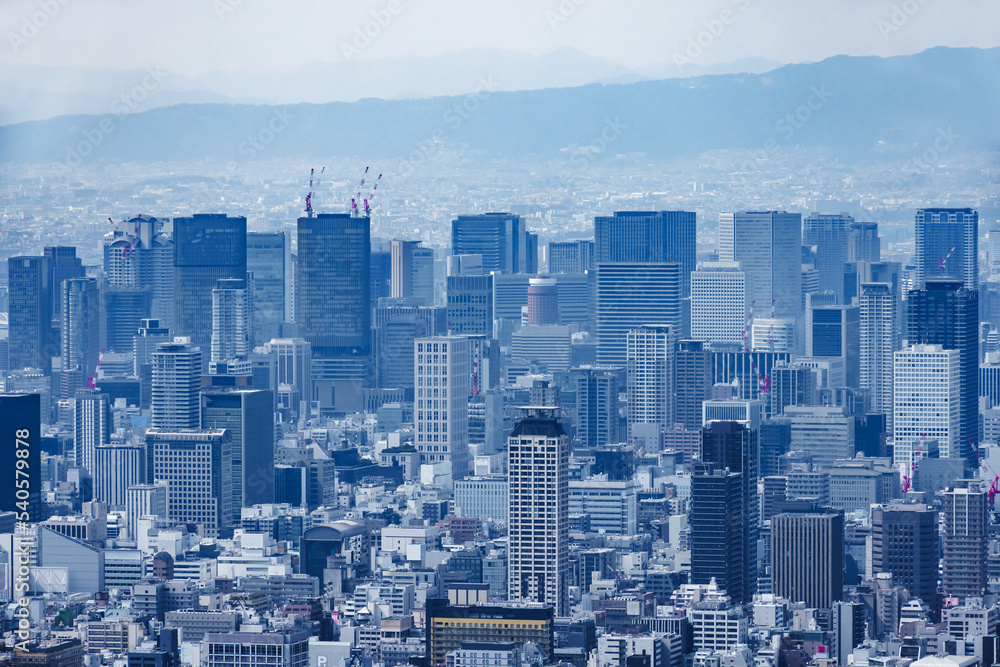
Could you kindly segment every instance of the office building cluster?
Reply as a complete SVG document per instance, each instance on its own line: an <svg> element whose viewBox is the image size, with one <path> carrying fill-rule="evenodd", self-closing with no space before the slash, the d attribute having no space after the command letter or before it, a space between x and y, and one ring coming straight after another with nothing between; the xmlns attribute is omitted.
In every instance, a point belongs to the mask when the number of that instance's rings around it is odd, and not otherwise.
<svg viewBox="0 0 1000 667"><path fill-rule="evenodd" d="M7 664L170 667L350 665L656 667L989 667L1000 662L1000 529L993 507L1000 480L1000 295L980 268L979 215L970 208L929 208L916 211L911 241L880 239L878 225L843 214L744 211L720 214L716 233L692 211L620 211L593 219L593 238L540 240L529 215L498 212L455 216L447 248L414 239L374 237L368 215L309 213L278 231L248 231L246 218L216 213L161 219L143 214L116 224L99 240L101 263L86 266L74 247L45 247L41 255L7 257L0 373L0 592Z"/></svg>

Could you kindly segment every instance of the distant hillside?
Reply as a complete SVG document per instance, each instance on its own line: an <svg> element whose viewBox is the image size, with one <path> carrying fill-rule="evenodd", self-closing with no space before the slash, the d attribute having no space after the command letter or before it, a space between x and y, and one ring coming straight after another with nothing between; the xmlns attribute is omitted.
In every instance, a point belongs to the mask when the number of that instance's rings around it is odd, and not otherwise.
<svg viewBox="0 0 1000 667"><path fill-rule="evenodd" d="M916 55L888 58L840 56L812 64L786 66L763 74L717 75L622 84L512 92L484 92L479 95L393 101L368 99L352 103L298 104L281 107L223 104L185 104L120 116L67 116L0 127L0 161L32 163L67 160L74 146L81 151L94 144L86 161L200 160L208 157L241 161L260 156L321 158L338 155L391 159L405 157L422 145L432 154L445 145L461 145L487 155L548 157L601 148L603 140L611 153L642 153L654 158L696 155L712 149L749 149L765 154L785 145L831 146L840 157L913 156L933 146L935 139L943 135L950 151L1000 149L996 112L1000 107L1000 50L935 48Z"/></svg>

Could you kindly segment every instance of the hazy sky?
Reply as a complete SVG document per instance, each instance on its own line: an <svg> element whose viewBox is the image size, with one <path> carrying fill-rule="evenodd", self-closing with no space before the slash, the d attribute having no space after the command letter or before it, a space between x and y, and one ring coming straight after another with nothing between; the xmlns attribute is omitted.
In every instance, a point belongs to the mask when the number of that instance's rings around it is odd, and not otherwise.
<svg viewBox="0 0 1000 667"><path fill-rule="evenodd" d="M154 65L182 74L195 75L215 70L289 70L312 62L343 62L346 58L373 59L431 56L474 48L501 48L535 55L569 47L634 68L672 61L698 39L705 45L697 60L702 65L747 58L762 58L784 62L816 61L835 54L890 56L917 52L936 45L1000 47L1000 0L983 0L351 0L0 0L0 23L3 29L0 62L124 68ZM360 49L354 39L380 12L385 26L367 26L376 36Z"/></svg>

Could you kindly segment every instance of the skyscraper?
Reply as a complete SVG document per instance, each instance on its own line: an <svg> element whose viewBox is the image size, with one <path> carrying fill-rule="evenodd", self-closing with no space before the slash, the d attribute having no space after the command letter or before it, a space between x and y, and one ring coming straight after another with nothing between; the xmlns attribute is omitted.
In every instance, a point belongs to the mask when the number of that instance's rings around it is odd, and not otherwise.
<svg viewBox="0 0 1000 667"><path fill-rule="evenodd" d="M353 217L347 214L320 214L314 217L298 218L298 247L296 317L299 335L311 343L313 358L313 380L321 405L353 410L361 407L361 389L371 384L372 374L371 348L370 267L370 219L366 217Z"/></svg>
<svg viewBox="0 0 1000 667"><path fill-rule="evenodd" d="M582 367L573 371L576 377L577 411L577 437L582 447L595 448L605 445L620 442L618 408L619 381L616 368Z"/></svg>
<svg viewBox="0 0 1000 667"><path fill-rule="evenodd" d="M101 350L101 308L100 297L96 280L91 278L72 278L62 282L61 294L63 303L61 335L62 373L62 398L71 398L77 390L85 387L88 379L95 373Z"/></svg>
<svg viewBox="0 0 1000 667"><path fill-rule="evenodd" d="M584 273L594 267L594 240L579 240L578 241L556 242L550 242L548 248L548 274L573 273Z"/></svg>
<svg viewBox="0 0 1000 667"><path fill-rule="evenodd" d="M525 324L532 326L559 325L558 290L558 285L555 278L538 276L529 280L527 299L527 319Z"/></svg>
<svg viewBox="0 0 1000 667"><path fill-rule="evenodd" d="M690 430L700 429L702 425L702 402L709 398L712 385L712 352L704 342L696 340L682 340L677 342L675 352L675 421Z"/></svg>
<svg viewBox="0 0 1000 667"><path fill-rule="evenodd" d="M938 523L937 512L925 505L900 504L872 507L872 575L885 572L893 574L893 583L904 586L913 595L919 598L931 609L936 605L936 596L938 569Z"/></svg>
<svg viewBox="0 0 1000 667"><path fill-rule="evenodd" d="M416 437L422 463L450 462L453 480L463 479L469 472L468 411L468 398L471 392L470 343L467 337L443 337L418 338L414 343L416 396Z"/></svg>
<svg viewBox="0 0 1000 667"><path fill-rule="evenodd" d="M252 350L253 345L252 336L252 296L245 279L219 279L212 291L212 325L210 362L214 364L230 360L246 358Z"/></svg>
<svg viewBox="0 0 1000 667"><path fill-rule="evenodd" d="M6 471L3 475L7 482L0 484L0 511L15 512L15 519L19 522L42 522L41 417L41 396L37 394L0 394L0 457L2 461L0 468Z"/></svg>
<svg viewBox="0 0 1000 667"><path fill-rule="evenodd" d="M74 450L75 464L84 468L93 475L95 470L94 452L96 448L109 443L113 428L112 418L108 395L95 390L78 390L73 400L74 412Z"/></svg>
<svg viewBox="0 0 1000 667"><path fill-rule="evenodd" d="M975 488L954 488L944 491L944 505L943 556L941 561L942 587L945 595L962 598L982 596L987 586L987 564L989 520L987 514L987 492L979 490L977 481L969 484Z"/></svg>
<svg viewBox="0 0 1000 667"><path fill-rule="evenodd" d="M836 293L839 303L843 303L844 265L848 260L850 235L849 228L854 222L854 218L846 213L831 215L812 213L803 220L803 230L802 245L815 247L815 267L819 273L820 284Z"/></svg>
<svg viewBox="0 0 1000 667"><path fill-rule="evenodd" d="M712 343L742 343L748 319L749 305L746 277L738 262L703 262L698 265L698 269L691 274L691 338Z"/></svg>
<svg viewBox="0 0 1000 667"><path fill-rule="evenodd" d="M279 335L279 325L287 320L285 294L288 250L284 232L247 232L247 271L252 276L253 330L253 343L258 346Z"/></svg>
<svg viewBox="0 0 1000 667"><path fill-rule="evenodd" d="M950 279L962 281L966 289L975 290L979 285L978 254L978 212L970 208L929 208L918 210L915 217L915 240L916 288L922 288L929 279Z"/></svg>
<svg viewBox="0 0 1000 667"><path fill-rule="evenodd" d="M720 214L719 229L719 261L739 262L747 278L751 303L758 311L771 309L776 318L798 320L801 301L801 235L802 227L801 214L777 211L773 212L744 212Z"/></svg>
<svg viewBox="0 0 1000 667"><path fill-rule="evenodd" d="M979 313L978 290L965 288L958 280L927 279L922 289L910 291L907 301L907 340L910 345L923 344L938 345L947 350L959 350L961 406L960 456L966 460L972 468L978 467L972 445L979 442L978 376L979 356L978 333ZM959 457L958 453L952 453L952 457Z"/></svg>
<svg viewBox="0 0 1000 667"><path fill-rule="evenodd" d="M643 442L647 444L646 451L657 451L660 447L663 429L674 424L674 340L670 325L649 325L630 330L627 340L627 376L628 436L631 442Z"/></svg>
<svg viewBox="0 0 1000 667"><path fill-rule="evenodd" d="M147 458L147 480L151 483L166 482L168 490L168 519L180 523L194 523L202 526L206 537L221 537L232 524L232 442L230 432L224 429L205 430L191 429L172 430L153 427L146 432Z"/></svg>
<svg viewBox="0 0 1000 667"><path fill-rule="evenodd" d="M613 263L676 263L680 265L681 287L681 299L690 295L690 274L696 267L696 213L687 211L620 211L611 216L596 216L594 225L595 231L594 251L596 264Z"/></svg>
<svg viewBox="0 0 1000 667"><path fill-rule="evenodd" d="M495 271L502 273L537 273L537 236L528 232L525 221L517 214L492 212L479 215L461 215L452 221L452 232L451 255L481 255L484 274Z"/></svg>
<svg viewBox="0 0 1000 667"><path fill-rule="evenodd" d="M690 506L689 516L691 557L691 583L708 584L714 581L732 597L733 601L739 604L747 601L747 544L745 536L747 506L743 502L743 475L723 467L695 461L691 477Z"/></svg>
<svg viewBox="0 0 1000 667"><path fill-rule="evenodd" d="M869 391L872 412L886 415L888 433L892 433L893 387L893 353L901 346L898 309L901 301L890 283L863 283L861 287L860 304L860 332L859 359L861 388Z"/></svg>
<svg viewBox="0 0 1000 667"><path fill-rule="evenodd" d="M895 352L893 436L895 447L895 461L909 467L913 462L912 454L926 437L937 441L941 458L959 458L964 450L961 439L961 415L960 356L958 350L945 350L939 345L913 345L905 349ZM901 452L906 452L908 456L901 457Z"/></svg>
<svg viewBox="0 0 1000 667"><path fill-rule="evenodd" d="M246 217L228 217L223 214L197 214L192 217L174 218L173 223L174 262L175 276L174 311L175 322L172 328L175 335L189 337L194 345L204 350L210 350L212 322L206 315L212 311L212 291L220 279L247 279ZM202 360L206 367L209 358Z"/></svg>
<svg viewBox="0 0 1000 667"><path fill-rule="evenodd" d="M625 367L627 359L627 332L639 326L650 324L669 324L674 332L683 333L681 307L681 284L680 265L676 263L614 263L598 265L596 283L596 324L599 364Z"/></svg>
<svg viewBox="0 0 1000 667"><path fill-rule="evenodd" d="M692 525L692 577L696 583L708 583L700 580L712 577L711 570L738 567L740 572L738 577L733 574L735 581L720 584L735 601L742 603L750 601L756 591L758 565L757 558L757 544L760 522L757 483L759 471L759 435L756 428L733 421L711 421L704 426L701 433L701 448L698 472L692 477L692 494L694 494L694 477L709 475L710 480L702 480L705 493L717 492L717 485L725 483L730 493L735 491L741 510L739 520L725 530L730 538L742 542L737 552L725 556L716 552L712 544L717 536L703 534ZM714 502L706 497L703 504L707 507ZM716 561L721 558L727 559L725 567ZM722 521L730 521L731 517L724 517ZM739 475L735 480L729 475ZM729 562L731 556L736 562Z"/></svg>
<svg viewBox="0 0 1000 667"><path fill-rule="evenodd" d="M275 448L273 406L273 396L271 390L238 390L227 387L207 390L201 394L201 429L226 430L230 433L232 450L231 467L232 512L234 521L239 518L240 508L274 502L274 478Z"/></svg>
<svg viewBox="0 0 1000 667"><path fill-rule="evenodd" d="M858 388L860 384L860 359L859 355L860 337L860 307L856 305L808 305L806 316L806 356L811 358L838 357L845 359L846 382L848 387Z"/></svg>
<svg viewBox="0 0 1000 667"><path fill-rule="evenodd" d="M449 332L455 335L478 335L493 336L493 274L484 274L480 266L465 268L462 262L449 262L449 273L446 279L447 325Z"/></svg>
<svg viewBox="0 0 1000 667"><path fill-rule="evenodd" d="M775 595L786 598L793 602L805 602L807 607L829 609L834 602L842 599L843 589L844 534L844 517L842 513L789 513L775 515L771 520L771 546L772 590Z"/></svg>
<svg viewBox="0 0 1000 667"><path fill-rule="evenodd" d="M863 261L870 262L880 262L880 238L878 234L878 224L870 222L853 222L848 224L848 251L847 262Z"/></svg>
<svg viewBox="0 0 1000 667"><path fill-rule="evenodd" d="M395 298L413 298L416 305L434 306L434 254L432 249L421 246L421 241L392 240L390 244L391 266L391 296Z"/></svg>
<svg viewBox="0 0 1000 667"><path fill-rule="evenodd" d="M524 414L508 438L509 466L508 558L509 600L539 602L553 606L556 617L568 614L568 469L569 447L568 438L554 409L543 407L524 408Z"/></svg>
<svg viewBox="0 0 1000 667"><path fill-rule="evenodd" d="M58 343L52 340L52 324L50 299L53 295L47 257L16 256L8 259L9 325L9 368L16 371L25 368L35 368L46 372L50 371L52 357L58 355Z"/></svg>
<svg viewBox="0 0 1000 667"><path fill-rule="evenodd" d="M202 360L202 351L183 338L172 342L159 344L152 355L152 390L150 423L152 427L162 429L187 429L198 428L200 422L199 409L199 396Z"/></svg>
<svg viewBox="0 0 1000 667"><path fill-rule="evenodd" d="M137 445L117 443L99 446L94 449L93 477L94 491L94 499L107 503L108 510L126 510L128 503L128 488L144 482L146 473L145 448ZM135 531L134 524L129 527Z"/></svg>
<svg viewBox="0 0 1000 667"><path fill-rule="evenodd" d="M44 255L48 261L48 269L50 273L50 284L54 295L62 295L62 282L74 278L82 278L85 274L81 259L76 256L76 247L58 246L44 248ZM53 298L51 302L53 320L59 322L61 317L63 302L58 298Z"/></svg>
<svg viewBox="0 0 1000 667"><path fill-rule="evenodd" d="M150 318L152 291L147 287L120 287L104 286L105 327L106 347L109 352L126 353L132 351L134 337L143 320Z"/></svg>

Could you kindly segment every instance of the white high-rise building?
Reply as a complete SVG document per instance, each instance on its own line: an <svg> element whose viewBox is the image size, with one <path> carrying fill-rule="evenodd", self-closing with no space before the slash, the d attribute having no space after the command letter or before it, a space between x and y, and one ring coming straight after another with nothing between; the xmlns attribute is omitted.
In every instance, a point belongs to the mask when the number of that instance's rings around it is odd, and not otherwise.
<svg viewBox="0 0 1000 667"><path fill-rule="evenodd" d="M450 462L452 479L461 479L469 473L468 418L468 398L471 392L470 343L466 337L429 337L416 339L414 344L417 446L422 463Z"/></svg>
<svg viewBox="0 0 1000 667"><path fill-rule="evenodd" d="M794 320L771 318L754 318L751 327L751 348L755 351L786 352L795 352L796 342L796 329Z"/></svg>
<svg viewBox="0 0 1000 667"><path fill-rule="evenodd" d="M129 487L142 483L145 478L145 449L139 446L116 443L95 448L93 477L94 499L106 503L109 510L127 510Z"/></svg>
<svg viewBox="0 0 1000 667"><path fill-rule="evenodd" d="M941 458L961 455L961 439L960 351L946 350L939 345L914 345L894 353L894 386L893 437L897 447L905 443L914 452L923 439L937 440Z"/></svg>
<svg viewBox="0 0 1000 667"><path fill-rule="evenodd" d="M691 275L691 339L712 342L742 343L749 310L748 294L746 275L738 262L702 262Z"/></svg>
<svg viewBox="0 0 1000 667"><path fill-rule="evenodd" d="M509 465L508 560L508 599L512 602L537 602L553 605L556 616L565 616L569 611L567 579L568 561L568 470L569 440L559 420L556 407L524 407L524 415L508 438Z"/></svg>
<svg viewBox="0 0 1000 667"><path fill-rule="evenodd" d="M782 211L720 213L719 230L719 260L729 262L739 262L747 277L749 301L758 309L772 309L775 317L796 320L801 309L802 291L801 249L802 227L801 214Z"/></svg>
<svg viewBox="0 0 1000 667"><path fill-rule="evenodd" d="M674 424L674 337L670 325L649 325L635 328L627 334L627 400L629 437L632 442L642 441L647 445L653 445L656 452L660 447L662 429Z"/></svg>
<svg viewBox="0 0 1000 667"><path fill-rule="evenodd" d="M150 425L155 428L171 429L186 428L198 428L200 424L199 400L202 354L200 348L190 345L190 338L178 337L173 342L159 344L152 356L152 388Z"/></svg>
<svg viewBox="0 0 1000 667"><path fill-rule="evenodd" d="M860 306L860 374L861 388L869 390L872 412L885 414L887 433L892 434L893 398L893 354L900 347L899 302L890 283L863 283L861 287Z"/></svg>
<svg viewBox="0 0 1000 667"><path fill-rule="evenodd" d="M252 350L252 305L251 292L245 279L223 279L217 281L216 286L212 291L212 321L211 354L210 360L213 364L229 360L246 358Z"/></svg>

